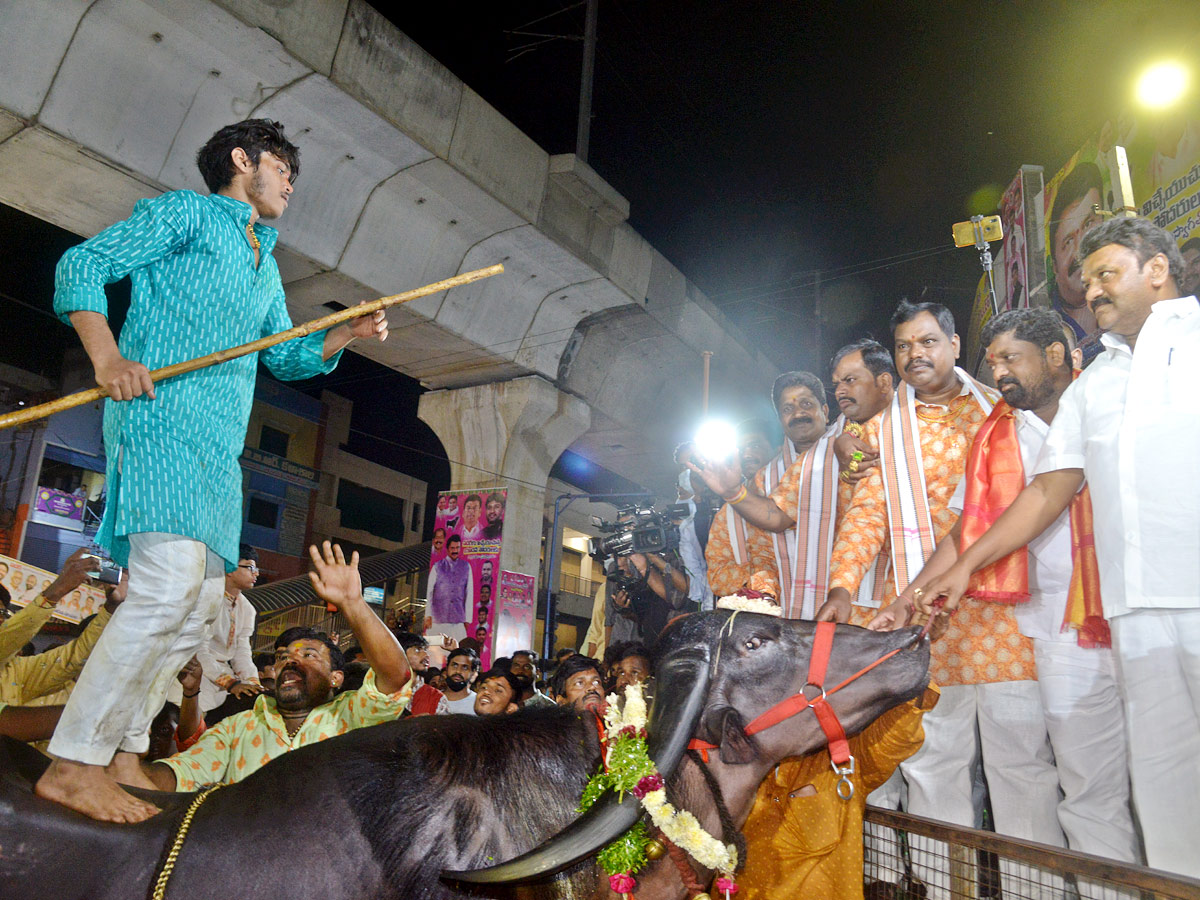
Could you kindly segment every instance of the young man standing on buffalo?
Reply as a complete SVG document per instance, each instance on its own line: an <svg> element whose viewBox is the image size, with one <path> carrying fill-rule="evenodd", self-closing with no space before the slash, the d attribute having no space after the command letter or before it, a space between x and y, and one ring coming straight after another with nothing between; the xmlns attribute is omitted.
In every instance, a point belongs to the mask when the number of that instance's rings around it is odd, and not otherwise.
<svg viewBox="0 0 1200 900"><path fill-rule="evenodd" d="M154 814L157 808L122 791L105 768L136 777L138 753L147 750L149 725L161 707L170 681L198 648L221 600L224 575L237 566L241 511L241 455L253 394L258 353L153 384L149 370L251 341L291 327L280 276L272 254L278 233L260 220L278 218L287 207L299 167L298 152L278 123L258 118L221 128L200 151L196 161L212 194L175 191L137 202L132 216L66 252L56 271L55 311L76 330L108 397L104 418L108 501L97 542L131 574L128 599L100 640L63 715L49 750L56 757L36 788L38 794L96 819L136 823ZM381 313L264 350L261 359L277 377L296 380L331 371L344 347L357 337L387 337L386 319ZM104 286L128 275L133 279L132 302L118 343L109 327Z"/></svg>

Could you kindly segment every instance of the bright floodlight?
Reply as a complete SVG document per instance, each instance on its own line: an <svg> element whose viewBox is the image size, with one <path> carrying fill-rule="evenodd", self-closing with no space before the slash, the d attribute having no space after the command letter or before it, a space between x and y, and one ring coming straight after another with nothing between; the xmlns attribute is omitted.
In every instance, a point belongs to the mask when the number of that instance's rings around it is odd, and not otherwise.
<svg viewBox="0 0 1200 900"><path fill-rule="evenodd" d="M694 439L697 450L700 456L707 460L724 460L733 456L737 450L737 437L736 430L733 425L725 421L717 420L706 420L698 429Z"/></svg>
<svg viewBox="0 0 1200 900"><path fill-rule="evenodd" d="M1171 106L1182 97L1188 86L1189 74L1186 68L1177 62L1169 61L1153 65L1142 74L1137 83L1136 93L1138 101L1148 108L1161 109Z"/></svg>

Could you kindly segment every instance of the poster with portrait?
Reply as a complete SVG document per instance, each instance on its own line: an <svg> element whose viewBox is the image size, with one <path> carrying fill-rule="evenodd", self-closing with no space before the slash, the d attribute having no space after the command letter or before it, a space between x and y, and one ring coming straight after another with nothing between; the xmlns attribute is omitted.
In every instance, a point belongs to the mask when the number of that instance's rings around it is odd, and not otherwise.
<svg viewBox="0 0 1200 900"><path fill-rule="evenodd" d="M534 634L534 622L536 607L536 580L534 576L508 571L501 571L496 604L495 653L498 657L510 656L515 651L532 648Z"/></svg>
<svg viewBox="0 0 1200 900"><path fill-rule="evenodd" d="M11 611L26 606L54 582L57 575L24 562L0 555L0 583L9 594ZM103 589L84 584L67 595L59 604L52 615L54 619L77 624L100 609L106 600Z"/></svg>
<svg viewBox="0 0 1200 900"><path fill-rule="evenodd" d="M426 607L426 634L445 634L458 640L468 637L478 639L485 652L481 657L485 668L490 665L490 654L486 653L494 631L494 606L507 496L506 488L441 493L437 503Z"/></svg>

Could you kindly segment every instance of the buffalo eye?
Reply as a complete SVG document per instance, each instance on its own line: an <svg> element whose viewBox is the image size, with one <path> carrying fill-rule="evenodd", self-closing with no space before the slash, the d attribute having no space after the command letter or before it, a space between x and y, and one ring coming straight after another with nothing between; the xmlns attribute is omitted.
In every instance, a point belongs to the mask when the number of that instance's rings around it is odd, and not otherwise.
<svg viewBox="0 0 1200 900"><path fill-rule="evenodd" d="M756 636L748 638L744 643L745 650L752 651L759 649L763 645L763 640L759 637Z"/></svg>

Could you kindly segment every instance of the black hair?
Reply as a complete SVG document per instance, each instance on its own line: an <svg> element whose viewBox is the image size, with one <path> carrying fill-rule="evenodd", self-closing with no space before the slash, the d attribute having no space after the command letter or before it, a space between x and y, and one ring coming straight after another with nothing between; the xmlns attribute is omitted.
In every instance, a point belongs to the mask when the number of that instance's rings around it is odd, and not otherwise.
<svg viewBox="0 0 1200 900"><path fill-rule="evenodd" d="M1069 369L1073 366L1070 357L1070 348L1064 333L1064 324L1060 314L1050 308L1033 307L1008 310L989 320L982 331L981 343L986 349L998 336L1012 332L1015 339L1034 344L1044 353L1054 343L1063 344L1066 350L1064 366Z"/></svg>
<svg viewBox="0 0 1200 900"><path fill-rule="evenodd" d="M577 652L576 648L566 647L558 650L555 654L556 663L560 663L567 656L576 654Z"/></svg>
<svg viewBox="0 0 1200 900"><path fill-rule="evenodd" d="M827 405L827 398L823 382L815 375L806 371L792 371L783 373L777 377L772 387L771 396L773 406L778 413L782 393L789 388L800 386L808 388L816 399L822 405Z"/></svg>
<svg viewBox="0 0 1200 900"><path fill-rule="evenodd" d="M549 683L550 692L556 698L563 694L567 680L574 675L586 670L591 669L597 672L603 684L607 681L600 661L578 653L563 660L554 671Z"/></svg>
<svg viewBox="0 0 1200 900"><path fill-rule="evenodd" d="M234 149L241 148L257 169L262 152L269 152L286 163L290 169L290 181L294 183L300 172L299 149L284 137L282 124L268 119L248 119L224 127L215 133L197 153L196 163L204 180L212 194L231 184L236 173L231 154Z"/></svg>
<svg viewBox="0 0 1200 900"><path fill-rule="evenodd" d="M1193 250L1200 251L1200 237L1192 237L1179 246L1181 254Z"/></svg>
<svg viewBox="0 0 1200 900"><path fill-rule="evenodd" d="M890 320L890 326L893 336L897 328L901 325L911 321L923 313L929 313L936 319L939 326L948 338L952 338L956 332L953 315L948 308L939 303L928 301L913 303L903 298Z"/></svg>
<svg viewBox="0 0 1200 900"><path fill-rule="evenodd" d="M682 442L675 447L673 453L673 461L677 464L681 464L681 460L684 453L689 450L694 450L695 446L695 442L691 439L686 441Z"/></svg>
<svg viewBox="0 0 1200 900"><path fill-rule="evenodd" d="M506 495L496 492L488 494L485 505L494 502L499 502L503 508L506 504Z"/></svg>
<svg viewBox="0 0 1200 900"><path fill-rule="evenodd" d="M344 650L343 653L347 661L353 661L357 655L365 653L359 644L354 644Z"/></svg>
<svg viewBox="0 0 1200 900"><path fill-rule="evenodd" d="M610 668L627 658L640 656L649 661L653 658L648 648L641 641L627 641L618 643L609 648L605 655L604 664L606 668Z"/></svg>
<svg viewBox="0 0 1200 900"><path fill-rule="evenodd" d="M275 658L273 654L269 652L263 651L252 655L252 662L259 671L269 666L273 666L275 662Z"/></svg>
<svg viewBox="0 0 1200 900"><path fill-rule="evenodd" d="M450 651L446 658L446 668L448 668L450 661L457 657L462 656L468 657L471 667L472 672L478 673L481 667L481 660L474 650L467 647L459 647Z"/></svg>
<svg viewBox="0 0 1200 900"><path fill-rule="evenodd" d="M409 632L397 632L396 637L402 648L406 651L413 648L423 649L427 649L429 645L427 640L424 636Z"/></svg>
<svg viewBox="0 0 1200 900"><path fill-rule="evenodd" d="M247 543L242 543L239 545L238 560L247 559L252 561L257 565L259 562L259 556L257 550Z"/></svg>
<svg viewBox="0 0 1200 900"><path fill-rule="evenodd" d="M350 661L345 664L342 683L336 692L340 693L360 689L370 669L369 663Z"/></svg>
<svg viewBox="0 0 1200 900"><path fill-rule="evenodd" d="M277 637L274 646L276 650L283 648L296 641L303 640L311 640L319 642L325 645L329 651L331 670L345 672L346 668L346 662L343 652L329 637L325 632L321 632L307 626L295 626L286 630Z"/></svg>
<svg viewBox="0 0 1200 900"><path fill-rule="evenodd" d="M1077 255L1081 262L1094 252L1109 244L1117 244L1132 250L1138 259L1139 267L1144 267L1149 260L1160 253L1165 255L1169 265L1169 273L1178 288L1183 281L1185 266L1181 252L1169 233L1148 219L1139 217L1114 217L1088 231L1081 239Z"/></svg>
<svg viewBox="0 0 1200 900"><path fill-rule="evenodd" d="M529 649L521 649L510 654L510 658L514 658L519 655L526 656L534 663L535 667L537 666L539 659L538 655L536 652Z"/></svg>
<svg viewBox="0 0 1200 900"><path fill-rule="evenodd" d="M474 493L469 495L464 499L463 503L464 507L469 503L473 501L477 503L481 506L483 505L483 500L479 494Z"/></svg>
<svg viewBox="0 0 1200 900"><path fill-rule="evenodd" d="M892 354L882 344L871 338L863 338L840 348L834 355L830 364L831 374L844 358L856 352L861 352L863 363L875 378L886 373L891 375L894 384L898 377Z"/></svg>
<svg viewBox="0 0 1200 900"><path fill-rule="evenodd" d="M513 675L506 670L493 667L493 668L479 676L476 680L477 689L481 687L488 679L499 678L506 681L510 688L512 693L510 702L520 705L520 697L523 691L523 688Z"/></svg>
<svg viewBox="0 0 1200 900"><path fill-rule="evenodd" d="M458 534L449 534L446 540L446 546L448 547L451 543L458 542L461 544L462 540L461 536Z"/></svg>
<svg viewBox="0 0 1200 900"><path fill-rule="evenodd" d="M1079 162L1064 178L1057 188L1049 222L1051 239L1050 254L1054 256L1054 237L1067 207L1074 205L1092 190L1096 190L1099 198L1102 194L1102 180L1099 168L1093 162Z"/></svg>

